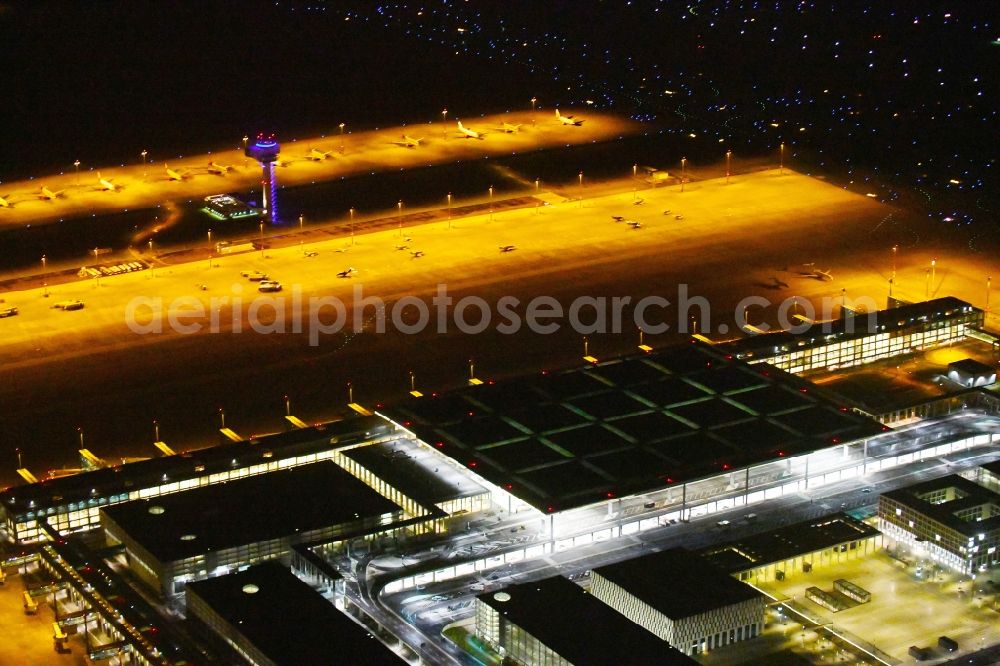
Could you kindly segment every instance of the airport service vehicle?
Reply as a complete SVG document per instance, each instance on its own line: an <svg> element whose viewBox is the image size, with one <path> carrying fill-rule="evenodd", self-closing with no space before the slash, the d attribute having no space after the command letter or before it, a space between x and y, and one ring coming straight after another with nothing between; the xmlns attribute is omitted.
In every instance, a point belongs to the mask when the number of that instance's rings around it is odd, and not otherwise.
<svg viewBox="0 0 1000 666"><path fill-rule="evenodd" d="M66 311L79 310L84 308L84 302L77 300L68 300L66 301L61 301L54 304L51 307L55 309L60 309Z"/></svg>
<svg viewBox="0 0 1000 666"><path fill-rule="evenodd" d="M259 282L258 291L263 292L277 292L282 290L282 286L280 282L269 280L263 280Z"/></svg>
<svg viewBox="0 0 1000 666"><path fill-rule="evenodd" d="M269 279L266 273L256 270L251 271L242 271L240 275L247 278L251 281L263 281Z"/></svg>
<svg viewBox="0 0 1000 666"><path fill-rule="evenodd" d="M4 318L14 316L20 313L16 306L11 306L4 308L0 309L0 318Z"/></svg>

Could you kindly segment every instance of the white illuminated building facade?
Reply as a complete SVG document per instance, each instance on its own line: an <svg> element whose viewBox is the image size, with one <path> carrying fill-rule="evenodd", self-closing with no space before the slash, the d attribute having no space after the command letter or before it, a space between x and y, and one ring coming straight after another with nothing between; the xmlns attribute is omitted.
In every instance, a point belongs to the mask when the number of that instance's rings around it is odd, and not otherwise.
<svg viewBox="0 0 1000 666"><path fill-rule="evenodd" d="M905 544L934 561L962 573L971 574L1000 565L1000 494L955 474L884 493L879 497L878 512L878 527L885 535Z"/></svg>

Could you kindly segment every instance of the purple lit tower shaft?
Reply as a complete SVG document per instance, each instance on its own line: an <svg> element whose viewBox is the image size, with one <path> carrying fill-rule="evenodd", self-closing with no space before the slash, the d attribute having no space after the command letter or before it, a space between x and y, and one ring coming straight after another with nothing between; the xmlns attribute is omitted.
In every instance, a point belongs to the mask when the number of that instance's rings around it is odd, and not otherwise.
<svg viewBox="0 0 1000 666"><path fill-rule="evenodd" d="M273 162L261 162L262 172L262 178L261 182L263 202L263 210L265 218L272 224L278 222L277 197L277 185L274 164Z"/></svg>
<svg viewBox="0 0 1000 666"><path fill-rule="evenodd" d="M246 147L245 154L258 162L262 169L262 209L266 220L272 224L278 222L277 195L277 185L274 166L281 148L273 135L258 134L256 141Z"/></svg>

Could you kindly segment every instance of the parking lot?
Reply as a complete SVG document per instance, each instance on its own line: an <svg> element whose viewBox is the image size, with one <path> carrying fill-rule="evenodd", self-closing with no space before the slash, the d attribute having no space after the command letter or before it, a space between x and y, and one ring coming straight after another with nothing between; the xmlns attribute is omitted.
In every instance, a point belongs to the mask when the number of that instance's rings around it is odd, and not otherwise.
<svg viewBox="0 0 1000 666"><path fill-rule="evenodd" d="M892 656L905 662L913 661L906 653L910 646L931 648L931 664L1000 641L1000 613L997 609L997 585L991 584L989 576L981 575L973 582L950 571L937 570L914 553L899 553L899 560L884 551L874 556L822 568L779 582L768 583L761 588L776 597L792 599L809 610L813 615L870 643ZM871 602L833 613L805 598L806 588L814 586L830 592L836 579L847 579L871 593ZM958 642L959 650L949 655L937 647L938 636L947 636ZM995 571L992 577L1000 578Z"/></svg>

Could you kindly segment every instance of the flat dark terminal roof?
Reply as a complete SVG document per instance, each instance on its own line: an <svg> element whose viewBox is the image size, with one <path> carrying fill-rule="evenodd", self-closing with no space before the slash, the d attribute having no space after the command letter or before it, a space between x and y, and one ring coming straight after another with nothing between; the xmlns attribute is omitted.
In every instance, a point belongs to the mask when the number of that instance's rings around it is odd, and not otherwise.
<svg viewBox="0 0 1000 666"><path fill-rule="evenodd" d="M385 498L331 461L321 461L284 470L182 492L106 507L101 509L133 538L161 561L173 561L206 552L293 535L321 528L402 511L396 504ZM151 512L152 507L159 507L163 511Z"/></svg>
<svg viewBox="0 0 1000 666"><path fill-rule="evenodd" d="M467 387L438 396L410 400L387 411L391 418L440 451L545 513L590 505L609 497L649 492L680 481L689 481L874 435L888 428L854 411L809 382L765 364L750 366L709 345L687 344L561 372L523 377L493 385Z"/></svg>
<svg viewBox="0 0 1000 666"><path fill-rule="evenodd" d="M187 593L196 595L262 652L280 666L327 665L345 665L398 666L402 659L277 561L253 566L242 572L187 584Z"/></svg>

